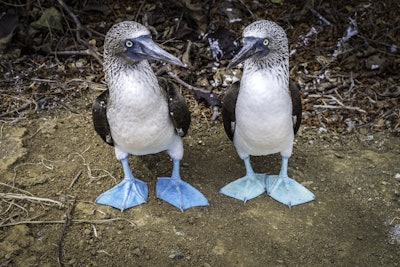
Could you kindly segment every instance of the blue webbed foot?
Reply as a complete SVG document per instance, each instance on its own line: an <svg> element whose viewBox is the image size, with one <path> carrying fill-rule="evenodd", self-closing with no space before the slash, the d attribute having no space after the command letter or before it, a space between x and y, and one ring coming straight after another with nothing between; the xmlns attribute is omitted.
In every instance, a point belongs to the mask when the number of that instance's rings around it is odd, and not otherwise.
<svg viewBox="0 0 400 267"><path fill-rule="evenodd" d="M252 173L247 175L232 182L221 188L220 193L228 196L234 198L241 200L245 202L258 196L265 192L265 183L266 175L262 174Z"/></svg>
<svg viewBox="0 0 400 267"><path fill-rule="evenodd" d="M125 178L118 184L112 188L102 194L96 198L96 203L111 206L121 210L122 211L125 209L133 207L141 204L147 202L148 192L148 188L146 183L134 177L130 170L127 158L124 158L122 162Z"/></svg>
<svg viewBox="0 0 400 267"><path fill-rule="evenodd" d="M245 176L234 181L223 187L219 192L230 197L235 198L241 200L245 202L256 197L265 192L265 183L266 175L262 174L254 173L253 169L252 169L250 161L250 157L245 157L244 161L246 169L246 176Z"/></svg>
<svg viewBox="0 0 400 267"><path fill-rule="evenodd" d="M283 157L281 171L279 175L268 175L266 182L266 190L269 195L276 200L290 207L296 205L306 203L315 200L315 195L310 191L302 185L297 182L293 179L287 176L287 170L288 158Z"/></svg>
<svg viewBox="0 0 400 267"><path fill-rule="evenodd" d="M173 171L171 177L162 177L158 178L156 185L156 193L157 197L167 202L176 207L182 211L189 208L197 206L209 206L208 200L207 200L202 193L188 183L184 181L180 178L179 169L179 161L174 159L174 166Z"/></svg>
<svg viewBox="0 0 400 267"><path fill-rule="evenodd" d="M295 181L295 180L288 177L283 177L279 175L268 175L266 183L266 190L269 195L276 200L290 207L293 206L309 202L314 200L315 198L314 194L302 185Z"/></svg>
<svg viewBox="0 0 400 267"><path fill-rule="evenodd" d="M156 188L156 193L157 197L167 202L183 211L184 210L192 207L199 206L208 206L209 204L207 200L202 193L188 183L179 178L165 177L161 177L157 179Z"/></svg>

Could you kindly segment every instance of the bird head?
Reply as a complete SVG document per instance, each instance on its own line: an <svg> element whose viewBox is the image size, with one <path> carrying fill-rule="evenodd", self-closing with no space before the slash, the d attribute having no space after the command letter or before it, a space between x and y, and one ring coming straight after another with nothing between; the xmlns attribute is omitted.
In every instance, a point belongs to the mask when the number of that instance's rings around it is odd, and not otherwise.
<svg viewBox="0 0 400 267"><path fill-rule="evenodd" d="M273 60L278 60L288 54L288 40L285 31L279 25L274 22L266 20L260 20L249 25L243 30L242 47L240 51L235 56L228 65L226 69L229 69L248 59L264 61Z"/></svg>
<svg viewBox="0 0 400 267"><path fill-rule="evenodd" d="M104 46L104 54L105 60L115 58L119 58L129 63L133 63L149 59L157 60L176 65L183 66L183 63L176 57L161 48L152 40L150 32L146 27L139 23L131 21L126 21L113 25L106 34Z"/></svg>

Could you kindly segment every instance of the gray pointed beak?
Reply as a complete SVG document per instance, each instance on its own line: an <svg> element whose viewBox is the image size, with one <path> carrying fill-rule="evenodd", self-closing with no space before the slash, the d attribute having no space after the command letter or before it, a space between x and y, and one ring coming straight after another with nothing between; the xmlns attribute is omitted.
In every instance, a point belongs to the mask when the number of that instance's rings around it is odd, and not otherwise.
<svg viewBox="0 0 400 267"><path fill-rule="evenodd" d="M246 38L246 42L245 43L241 49L230 62L227 67L227 69L230 69L234 67L247 59L257 55L260 53L265 53L266 51L265 50L269 48L265 47L260 47L258 43L259 39L260 38ZM267 53L269 52L268 50Z"/></svg>
<svg viewBox="0 0 400 267"><path fill-rule="evenodd" d="M133 43L131 47L126 47L125 54L134 60L138 61L147 59L151 59L160 61L180 66L184 66L184 64L176 57L161 48L151 39L150 35L144 35L146 36L141 36L129 40Z"/></svg>

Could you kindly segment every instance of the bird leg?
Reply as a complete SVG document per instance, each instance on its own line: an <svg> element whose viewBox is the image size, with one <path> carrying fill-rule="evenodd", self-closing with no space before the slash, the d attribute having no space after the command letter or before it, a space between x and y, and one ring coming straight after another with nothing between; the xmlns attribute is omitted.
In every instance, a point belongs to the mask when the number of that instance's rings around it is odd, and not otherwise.
<svg viewBox="0 0 400 267"><path fill-rule="evenodd" d="M111 206L119 209L122 211L125 209L139 205L147 201L148 193L148 188L146 183L134 177L129 166L128 157L124 157L121 161L123 167L124 175L124 179L118 184L112 188L98 196L95 202L101 204Z"/></svg>
<svg viewBox="0 0 400 267"><path fill-rule="evenodd" d="M186 182L181 179L180 174L180 160L173 160L173 168L171 177L159 177L156 184L156 193L157 197L165 201L178 208L182 211L189 208L197 206L208 206L209 204L207 200L202 193L192 186Z"/></svg>

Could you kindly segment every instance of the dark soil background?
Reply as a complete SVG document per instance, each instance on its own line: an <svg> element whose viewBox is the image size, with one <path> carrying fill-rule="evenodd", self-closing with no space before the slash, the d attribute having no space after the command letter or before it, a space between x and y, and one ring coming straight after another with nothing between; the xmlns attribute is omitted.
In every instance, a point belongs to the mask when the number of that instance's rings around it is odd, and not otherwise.
<svg viewBox="0 0 400 267"><path fill-rule="evenodd" d="M394 1L206 1L59 1L0 1L0 266L327 266L398 266L400 257L400 103L399 67L400 59L400 3ZM156 75L167 77L179 85L192 111L192 125L188 136L184 138L185 152L182 171L183 178L201 190L210 201L210 207L194 208L183 212L155 198L154 189L156 177L170 174L172 164L165 153L130 158L134 173L149 184L149 203L121 212L112 208L94 204L94 198L121 180L122 169L113 152L95 133L91 121L91 106L94 98L106 89L101 61L104 35L113 24L124 20L135 20L149 27L155 41L165 49L181 58L188 68L171 67L152 62ZM244 174L244 165L223 130L219 105L226 88L241 75L240 69L226 71L226 65L239 46L242 28L258 19L274 20L285 29L290 41L291 76L300 86L303 98L303 123L295 143L294 152L289 164L289 174L312 190L317 197L316 201L290 209L263 195L245 204L217 193L221 187ZM278 173L280 165L279 154L263 157L253 157L254 167L257 172Z"/></svg>

